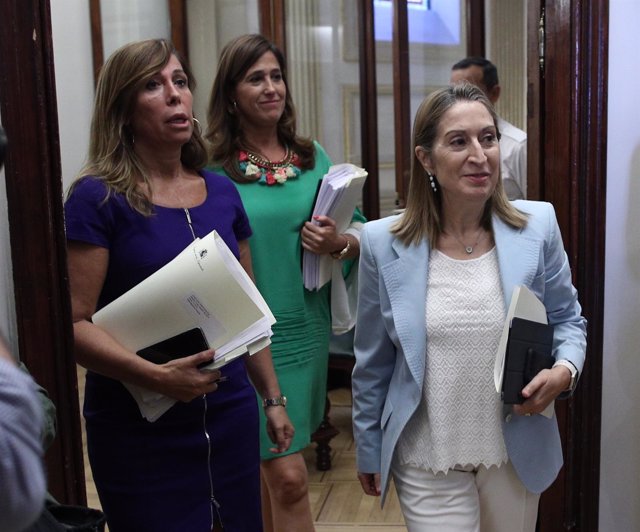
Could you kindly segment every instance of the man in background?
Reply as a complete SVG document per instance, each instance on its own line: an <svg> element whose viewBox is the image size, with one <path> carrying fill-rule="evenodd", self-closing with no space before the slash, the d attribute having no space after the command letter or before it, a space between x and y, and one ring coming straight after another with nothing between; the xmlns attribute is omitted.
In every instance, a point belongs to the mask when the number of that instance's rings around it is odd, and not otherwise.
<svg viewBox="0 0 640 532"><path fill-rule="evenodd" d="M499 117L498 122L498 127L501 134L500 144L501 158L501 165L503 184L508 197L512 200L526 198L527 186L527 137L525 132ZM499 84L497 69L489 60L481 57L468 57L453 65L450 80L452 84L466 81L478 86L495 106L500 96L501 88Z"/></svg>

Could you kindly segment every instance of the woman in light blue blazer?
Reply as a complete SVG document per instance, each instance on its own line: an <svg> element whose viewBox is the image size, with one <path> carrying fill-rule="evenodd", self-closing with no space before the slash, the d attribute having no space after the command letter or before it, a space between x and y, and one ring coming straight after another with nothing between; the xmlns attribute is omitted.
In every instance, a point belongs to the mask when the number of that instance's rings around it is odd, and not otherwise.
<svg viewBox="0 0 640 532"><path fill-rule="evenodd" d="M558 397L571 395L585 361L586 328L553 208L549 203L507 200L500 179L498 118L486 96L474 86L466 83L438 90L424 101L416 116L413 135L414 156L406 210L399 215L367 223L362 234L353 382L353 421L359 479L366 494L386 496L392 476L409 531L532 532L535 528L539 496L555 479L563 463L557 420L547 407ZM544 303L549 323L554 326L553 368L540 371L522 390L522 405L503 406L493 380L494 360L513 289L520 284L527 287Z"/></svg>

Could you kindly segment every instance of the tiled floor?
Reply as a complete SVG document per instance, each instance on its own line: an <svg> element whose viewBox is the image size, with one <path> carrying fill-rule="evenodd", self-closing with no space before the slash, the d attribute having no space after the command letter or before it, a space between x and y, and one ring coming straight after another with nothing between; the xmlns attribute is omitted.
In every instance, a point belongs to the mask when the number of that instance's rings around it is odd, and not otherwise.
<svg viewBox="0 0 640 532"><path fill-rule="evenodd" d="M395 491L390 492L384 510L380 509L379 499L364 494L356 477L355 464L355 453L351 428L350 392L346 389L339 389L330 392L331 404L331 422L340 430L340 434L331 441L332 453L332 470L320 473L315 466L315 444L303 451L309 470L311 504L317 532L406 532ZM86 444L83 431L86 482L88 505L94 508L101 508L86 457ZM78 382L82 401L84 386L83 369L78 370Z"/></svg>

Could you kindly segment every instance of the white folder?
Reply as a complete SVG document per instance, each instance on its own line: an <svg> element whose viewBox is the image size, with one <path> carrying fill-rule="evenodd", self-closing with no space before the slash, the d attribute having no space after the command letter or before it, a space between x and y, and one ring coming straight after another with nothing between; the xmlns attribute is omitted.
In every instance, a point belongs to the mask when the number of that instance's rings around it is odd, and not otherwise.
<svg viewBox="0 0 640 532"><path fill-rule="evenodd" d="M344 233L352 219L355 208L360 200L364 183L368 174L365 170L350 163L345 163L331 166L321 182L313 210L312 217L318 215L325 215L334 219L336 223L336 232ZM333 267L341 268L329 255L320 255L304 250L303 255L303 276L305 289L317 290L326 284L332 277Z"/></svg>
<svg viewBox="0 0 640 532"><path fill-rule="evenodd" d="M220 367L246 352L252 354L269 345L275 319L268 306L248 275L215 230L208 235L192 243L168 264L93 315L92 322L106 331L128 350L134 352L196 327L202 329L210 348L215 349L214 362L206 369ZM137 401L144 418L154 421L174 404L175 400L128 383L124 383Z"/></svg>

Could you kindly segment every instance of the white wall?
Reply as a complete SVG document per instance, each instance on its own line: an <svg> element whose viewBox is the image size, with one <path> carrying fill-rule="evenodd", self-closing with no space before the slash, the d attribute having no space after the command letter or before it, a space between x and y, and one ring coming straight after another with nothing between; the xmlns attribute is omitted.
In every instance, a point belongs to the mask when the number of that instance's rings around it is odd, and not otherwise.
<svg viewBox="0 0 640 532"><path fill-rule="evenodd" d="M640 530L640 394L640 241L637 236L640 225L640 108L638 104L637 74L640 70L640 36L637 25L640 18L640 3L635 0L610 0L609 51L607 169L607 206L603 370L603 384L600 519L600 532L631 532Z"/></svg>
<svg viewBox="0 0 640 532"><path fill-rule="evenodd" d="M63 181L65 190L82 166L85 160L89 138L89 131L94 93L93 70L89 10L89 3L85 0L56 0L51 3L51 12L59 127Z"/></svg>
<svg viewBox="0 0 640 532"><path fill-rule="evenodd" d="M7 203L5 175L4 170L0 170L0 334L7 342L12 353L17 353L16 317L14 300L13 277L8 219L7 216Z"/></svg>

